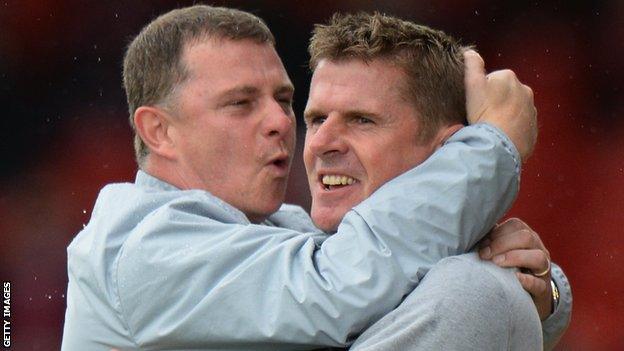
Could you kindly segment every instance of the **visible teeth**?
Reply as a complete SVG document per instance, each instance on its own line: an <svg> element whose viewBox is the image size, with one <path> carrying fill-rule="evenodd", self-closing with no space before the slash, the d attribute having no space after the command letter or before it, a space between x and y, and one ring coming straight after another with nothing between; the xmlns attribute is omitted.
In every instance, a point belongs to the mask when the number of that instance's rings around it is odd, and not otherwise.
<svg viewBox="0 0 624 351"><path fill-rule="evenodd" d="M353 178L347 176L335 175L324 175L322 179L322 183L325 185L349 185L353 184L356 180Z"/></svg>

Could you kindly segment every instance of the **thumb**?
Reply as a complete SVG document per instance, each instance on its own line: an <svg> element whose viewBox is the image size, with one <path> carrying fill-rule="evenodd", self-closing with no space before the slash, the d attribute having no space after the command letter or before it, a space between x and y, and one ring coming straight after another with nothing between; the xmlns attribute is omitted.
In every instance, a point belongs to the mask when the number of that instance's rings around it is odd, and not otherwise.
<svg viewBox="0 0 624 351"><path fill-rule="evenodd" d="M483 58L474 50L468 50L464 52L464 65L465 69L464 74L464 82L466 90L466 107L468 120L471 124L477 122L479 110L483 102L485 95L485 89L487 81Z"/></svg>

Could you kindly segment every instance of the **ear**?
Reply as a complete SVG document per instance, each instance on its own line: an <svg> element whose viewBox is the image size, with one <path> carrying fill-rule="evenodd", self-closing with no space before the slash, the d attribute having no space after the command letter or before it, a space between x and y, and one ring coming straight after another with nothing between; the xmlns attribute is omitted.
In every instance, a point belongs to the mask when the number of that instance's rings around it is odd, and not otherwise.
<svg viewBox="0 0 624 351"><path fill-rule="evenodd" d="M441 128L438 132L435 138L435 150L443 146L444 143L456 132L465 126L462 124L452 124Z"/></svg>
<svg viewBox="0 0 624 351"><path fill-rule="evenodd" d="M170 135L170 129L171 125L169 115L164 111L158 108L149 106L141 106L134 112L134 121L137 132L142 140L148 147L151 153L169 159L174 157L173 141Z"/></svg>

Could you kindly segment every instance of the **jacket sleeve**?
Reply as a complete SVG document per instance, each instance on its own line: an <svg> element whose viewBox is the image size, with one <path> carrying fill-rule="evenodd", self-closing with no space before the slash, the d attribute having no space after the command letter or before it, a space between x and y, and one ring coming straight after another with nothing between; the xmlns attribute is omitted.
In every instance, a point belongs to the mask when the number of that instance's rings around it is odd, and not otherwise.
<svg viewBox="0 0 624 351"><path fill-rule="evenodd" d="M308 349L317 346L348 346L357 334L398 305L403 297L412 290L431 266L444 257L466 251L504 214L517 194L519 177L519 157L511 142L499 131L490 125L480 124L462 129L424 163L389 182L347 214L335 234L324 240L317 240L318 233L301 233L290 229L229 222L212 218L200 198L185 198L173 202L144 220L124 246L117 262L114 278L119 297L120 310L136 343L143 349Z"/></svg>
<svg viewBox="0 0 624 351"><path fill-rule="evenodd" d="M563 271L560 267L553 263L552 266L551 276L559 291L560 296L558 305L552 315L542 322L542 326L544 342L544 350L552 350L560 339L568 327L571 319L572 301L572 291L568 280Z"/></svg>

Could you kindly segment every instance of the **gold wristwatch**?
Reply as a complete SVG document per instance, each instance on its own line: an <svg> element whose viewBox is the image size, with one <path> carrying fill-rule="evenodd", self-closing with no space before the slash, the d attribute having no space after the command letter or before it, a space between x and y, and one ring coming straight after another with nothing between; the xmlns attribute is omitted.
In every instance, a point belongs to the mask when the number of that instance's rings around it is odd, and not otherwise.
<svg viewBox="0 0 624 351"><path fill-rule="evenodd" d="M552 292L552 305L551 314L553 314L555 312L559 302L560 296L559 291L555 282L552 279L550 280Z"/></svg>

